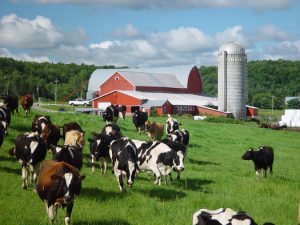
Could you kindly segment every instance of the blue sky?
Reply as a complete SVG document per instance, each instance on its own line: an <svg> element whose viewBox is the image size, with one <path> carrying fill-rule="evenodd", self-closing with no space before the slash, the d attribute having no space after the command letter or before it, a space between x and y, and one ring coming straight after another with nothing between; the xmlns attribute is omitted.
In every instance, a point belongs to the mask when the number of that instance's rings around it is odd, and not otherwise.
<svg viewBox="0 0 300 225"><path fill-rule="evenodd" d="M216 65L216 55L220 46L229 41L237 41L245 47L249 60L280 59L300 60L300 0L254 0L250 1L238 0L111 0L1 0L0 5L0 57L12 57L19 60L43 62L62 62L67 63L126 66L134 67L141 66L163 66L187 64L194 64L198 66L209 65Z"/></svg>

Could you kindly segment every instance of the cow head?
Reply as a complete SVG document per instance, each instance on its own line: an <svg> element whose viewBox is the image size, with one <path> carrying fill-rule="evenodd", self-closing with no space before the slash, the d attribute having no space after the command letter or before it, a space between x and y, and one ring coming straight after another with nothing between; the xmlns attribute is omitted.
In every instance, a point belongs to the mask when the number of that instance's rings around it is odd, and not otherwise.
<svg viewBox="0 0 300 225"><path fill-rule="evenodd" d="M109 151L110 145L112 139L107 135L103 134L98 134L98 135L93 138L95 139L89 139L90 144L91 142L90 148L91 152L95 157L98 161L100 157L102 152Z"/></svg>
<svg viewBox="0 0 300 225"><path fill-rule="evenodd" d="M182 152L180 151L176 152L175 153L175 154L173 162L174 170L179 171L183 171L184 169L184 163L183 165L184 160L184 156Z"/></svg>
<svg viewBox="0 0 300 225"><path fill-rule="evenodd" d="M249 148L242 156L241 158L244 160L250 160L254 159L254 150L251 148Z"/></svg>
<svg viewBox="0 0 300 225"><path fill-rule="evenodd" d="M176 119L175 119L171 117L169 117L166 122L166 126L167 132L168 134L172 133L177 130L179 129L179 124Z"/></svg>
<svg viewBox="0 0 300 225"><path fill-rule="evenodd" d="M51 178L56 185L58 186L58 190L57 192L59 196L56 202L57 203L61 206L63 207L68 205L74 201L75 196L80 194L81 188L81 181L85 179L85 175L81 176L76 174L77 173L72 173L72 171L67 171L69 172L65 172L62 176L56 175L57 174L51 176Z"/></svg>

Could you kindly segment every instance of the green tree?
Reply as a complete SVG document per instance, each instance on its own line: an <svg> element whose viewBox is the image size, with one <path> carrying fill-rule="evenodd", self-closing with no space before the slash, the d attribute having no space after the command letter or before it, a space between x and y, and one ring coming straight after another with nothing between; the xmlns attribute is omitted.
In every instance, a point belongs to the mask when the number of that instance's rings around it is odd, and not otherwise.
<svg viewBox="0 0 300 225"><path fill-rule="evenodd" d="M300 109L300 102L298 98L296 98L289 100L287 103L287 107L290 109Z"/></svg>

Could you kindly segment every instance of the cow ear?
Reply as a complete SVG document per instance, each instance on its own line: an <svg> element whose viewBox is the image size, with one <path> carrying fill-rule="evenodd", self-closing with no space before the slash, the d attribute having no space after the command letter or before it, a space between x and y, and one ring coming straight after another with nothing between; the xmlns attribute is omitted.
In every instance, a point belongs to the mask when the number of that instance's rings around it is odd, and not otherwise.
<svg viewBox="0 0 300 225"><path fill-rule="evenodd" d="M53 175L51 175L51 179L54 181L60 181L61 179L61 177L55 174Z"/></svg>
<svg viewBox="0 0 300 225"><path fill-rule="evenodd" d="M83 176L79 176L80 181L84 180L86 177L85 175L81 175Z"/></svg>

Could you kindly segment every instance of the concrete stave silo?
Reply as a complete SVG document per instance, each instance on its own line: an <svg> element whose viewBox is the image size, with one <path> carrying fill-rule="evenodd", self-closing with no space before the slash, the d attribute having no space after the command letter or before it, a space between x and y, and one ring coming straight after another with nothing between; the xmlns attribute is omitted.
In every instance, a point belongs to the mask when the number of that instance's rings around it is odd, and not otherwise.
<svg viewBox="0 0 300 225"><path fill-rule="evenodd" d="M247 57L245 53L245 49L239 44L234 42L230 42L223 45L219 48L218 57L218 110L226 112L231 112L235 118L242 118L246 117L246 104L248 99L247 64Z"/></svg>

